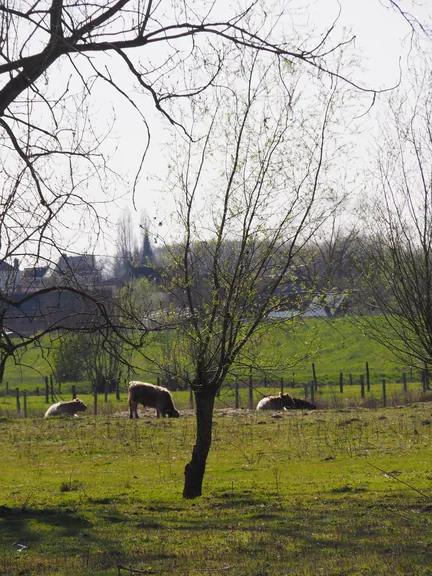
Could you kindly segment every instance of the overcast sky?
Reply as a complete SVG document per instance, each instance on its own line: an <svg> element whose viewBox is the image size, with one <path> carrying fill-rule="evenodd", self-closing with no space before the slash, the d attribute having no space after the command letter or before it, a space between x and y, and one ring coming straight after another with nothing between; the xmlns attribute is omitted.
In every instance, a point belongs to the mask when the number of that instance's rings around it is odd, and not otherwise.
<svg viewBox="0 0 432 576"><path fill-rule="evenodd" d="M110 168L123 176L124 180L109 178L103 194L90 184L88 193L102 202L96 209L114 225L125 211L130 210L136 223L137 235L139 234L138 224L144 210L152 223L163 222L169 229L169 214L173 207L159 192L161 184L155 182L154 177L165 178L167 164L165 143L170 138L169 125L155 110L150 96L136 97L151 127L151 145L143 167L134 203L132 201L131 188L146 140L146 131L137 113L117 94L100 81L92 93L92 109L90 113L96 127L102 132L109 126L113 116L118 117L108 141L110 152L117 148L109 163ZM386 0L304 0L292 0L293 13L298 13L298 28L305 31L309 25L324 33L341 11L333 36L335 44L339 38L355 35L355 45L350 49L361 58L361 67L353 71L352 79L360 84L375 89L390 88L398 83L401 71L406 70L408 54L415 59L415 50L411 50L409 26L400 15L388 8ZM106 225L107 233L96 246L80 233L80 227L76 228L69 250L77 252L95 252L101 255L115 252L115 227ZM107 65L121 69L120 76L124 73L124 66L115 55L106 56L95 54L95 60L106 58ZM57 76L68 63L64 60L49 71L50 81L54 87ZM129 74L125 74L124 90L136 96L136 89L132 86ZM423 19L431 18L428 14L431 10L425 2L416 12ZM108 205L103 204L103 196L105 192L110 196L115 196L116 200ZM404 0L401 5L411 5L409 1ZM79 65L85 65L86 59L82 58ZM305 13L309 15L310 21L306 23Z"/></svg>
<svg viewBox="0 0 432 576"><path fill-rule="evenodd" d="M389 9L379 0L340 0L340 4L333 0L317 0L309 4L309 14L317 29L325 30L342 10L334 37L337 38L344 33L344 29L355 35L355 51L362 57L362 69L355 71L355 79L360 83L375 88L388 88L396 85L399 80L401 69L406 68L407 58L410 52L410 28L400 15ZM152 145L148 155L140 185L135 200L135 209L132 204L130 196L125 188L126 197L118 202L115 208L110 208L110 218L120 217L122 210L131 210L137 223L144 210L153 222L166 221L166 215L171 207L155 193L155 186L145 178L147 174L150 178L159 171L163 174L165 167L163 155L164 141L167 137L165 130L167 123L147 108L147 114L152 124ZM121 169L126 159L135 166L139 163L140 142L143 136L142 126L130 109L130 123L120 131L119 150L112 165ZM298 5L306 4L301 0L296 0ZM426 17L424 8L421 17Z"/></svg>

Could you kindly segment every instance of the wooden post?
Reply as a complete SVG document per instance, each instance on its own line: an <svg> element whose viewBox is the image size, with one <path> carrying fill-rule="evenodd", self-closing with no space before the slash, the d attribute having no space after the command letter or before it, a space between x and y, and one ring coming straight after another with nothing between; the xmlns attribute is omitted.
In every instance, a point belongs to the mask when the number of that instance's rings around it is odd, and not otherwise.
<svg viewBox="0 0 432 576"><path fill-rule="evenodd" d="M315 365L316 364L312 363L313 379L314 386L316 391L318 390L318 386L316 374Z"/></svg>
<svg viewBox="0 0 432 576"><path fill-rule="evenodd" d="M5 395L6 399L8 397L9 393L9 384L10 383L6 382Z"/></svg>
<svg viewBox="0 0 432 576"><path fill-rule="evenodd" d="M50 376L50 389L51 401L53 404L55 400L54 397L54 387L53 383L52 374Z"/></svg>
<svg viewBox="0 0 432 576"><path fill-rule="evenodd" d="M339 383L340 393L343 394L343 374L344 373L340 372L339 377Z"/></svg>
<svg viewBox="0 0 432 576"><path fill-rule="evenodd" d="M238 409L239 407L239 385L238 381L236 381L235 386L235 408Z"/></svg>
<svg viewBox="0 0 432 576"><path fill-rule="evenodd" d="M424 369L422 372L422 388L423 392L426 392L427 388L427 381L426 372Z"/></svg>
<svg viewBox="0 0 432 576"><path fill-rule="evenodd" d="M116 400L119 401L120 399L120 385L118 377L116 380Z"/></svg>
<svg viewBox="0 0 432 576"><path fill-rule="evenodd" d="M370 392L370 378L369 365L367 361L366 364L366 377L367 391Z"/></svg>
<svg viewBox="0 0 432 576"><path fill-rule="evenodd" d="M161 385L161 381L160 377L157 377L157 386L160 386Z"/></svg>
<svg viewBox="0 0 432 576"><path fill-rule="evenodd" d="M17 414L19 415L21 411L20 404L20 394L18 386L16 389L16 402Z"/></svg>
<svg viewBox="0 0 432 576"><path fill-rule="evenodd" d="M76 399L76 386L74 385L72 385L72 398L73 400Z"/></svg>
<svg viewBox="0 0 432 576"><path fill-rule="evenodd" d="M386 383L384 379L382 381L382 390L383 406L386 407L387 400L386 395Z"/></svg>
<svg viewBox="0 0 432 576"><path fill-rule="evenodd" d="M94 393L94 414L96 417L97 413L97 389L95 386Z"/></svg>
<svg viewBox="0 0 432 576"><path fill-rule="evenodd" d="M430 388L429 377L429 373L427 364L425 361L425 391L429 390Z"/></svg>
<svg viewBox="0 0 432 576"><path fill-rule="evenodd" d="M353 383L353 380L351 372L349 375L350 385L354 384Z"/></svg>
<svg viewBox="0 0 432 576"><path fill-rule="evenodd" d="M25 389L23 392L24 411L24 418L27 418L27 392Z"/></svg>
<svg viewBox="0 0 432 576"><path fill-rule="evenodd" d="M253 408L253 383L252 372L252 368L250 368L249 379L249 386L248 384L249 392L249 409L252 410Z"/></svg>
<svg viewBox="0 0 432 576"><path fill-rule="evenodd" d="M293 372L292 375L292 387L295 387L295 372Z"/></svg>
<svg viewBox="0 0 432 576"><path fill-rule="evenodd" d="M406 374L404 371L403 376L403 390L406 395L407 393L407 381Z"/></svg>
<svg viewBox="0 0 432 576"><path fill-rule="evenodd" d="M306 383L304 386L304 391L305 399L308 399L309 387Z"/></svg>
<svg viewBox="0 0 432 576"><path fill-rule="evenodd" d="M105 379L104 396L104 401L105 403L108 402L108 392L109 384L108 379Z"/></svg>
<svg viewBox="0 0 432 576"><path fill-rule="evenodd" d="M49 401L49 384L48 377L46 376L44 377L45 381L45 401L48 405Z"/></svg>
<svg viewBox="0 0 432 576"><path fill-rule="evenodd" d="M313 403L315 403L315 384L314 380L311 380L310 383L311 401Z"/></svg>
<svg viewBox="0 0 432 576"><path fill-rule="evenodd" d="M282 376L280 379L280 391L282 395L284 392L284 380Z"/></svg>
<svg viewBox="0 0 432 576"><path fill-rule="evenodd" d="M361 394L361 398L364 399L365 397L365 391L364 380L364 376L362 373L360 376L360 382Z"/></svg>
<svg viewBox="0 0 432 576"><path fill-rule="evenodd" d="M37 387L36 390L36 394L39 398L40 394L39 387Z"/></svg>

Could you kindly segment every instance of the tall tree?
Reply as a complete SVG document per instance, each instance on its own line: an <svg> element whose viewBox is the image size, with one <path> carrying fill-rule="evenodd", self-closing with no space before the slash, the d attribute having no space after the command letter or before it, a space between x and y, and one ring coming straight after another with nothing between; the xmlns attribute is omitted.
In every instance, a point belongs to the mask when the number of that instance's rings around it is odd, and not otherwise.
<svg viewBox="0 0 432 576"><path fill-rule="evenodd" d="M426 71L419 82L415 82L408 92L402 90L390 99L385 120L382 125L377 145L374 180L369 176L368 183L375 182L367 212L362 247L362 258L359 264L362 273L367 298L363 298L370 309L381 315L381 323L367 315L362 318L373 336L396 354L402 361L414 366L432 371L432 85L430 72Z"/></svg>
<svg viewBox="0 0 432 576"><path fill-rule="evenodd" d="M341 122L343 116L340 106L339 87L328 79L322 81L285 62L278 66L263 56L241 53L241 66L223 81L221 76L210 109L215 111L208 119L208 101L192 109L190 121L208 127L200 140L185 142L186 151L176 148L172 161L171 185L178 202L176 236L182 238L181 243L167 248L170 259L166 274L179 323L177 345L183 343L184 370L195 395L197 427L196 438L191 459L185 468L184 498L201 496L207 458L211 446L214 399L227 375L243 362L248 348L266 327L269 313L285 307L285 294L280 289L291 280L291 267L297 254L333 209L332 199L324 182L333 160L333 120L336 109ZM308 97L303 91L308 85Z"/></svg>

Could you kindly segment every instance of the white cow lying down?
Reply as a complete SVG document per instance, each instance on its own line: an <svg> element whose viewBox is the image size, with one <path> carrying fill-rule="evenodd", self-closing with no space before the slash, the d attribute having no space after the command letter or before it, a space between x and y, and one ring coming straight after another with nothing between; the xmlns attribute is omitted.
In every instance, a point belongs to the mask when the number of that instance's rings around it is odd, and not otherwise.
<svg viewBox="0 0 432 576"><path fill-rule="evenodd" d="M85 411L88 407L79 399L77 398L71 401L64 401L53 404L45 413L45 418L52 416L56 416L60 415L65 414L76 416L76 413Z"/></svg>
<svg viewBox="0 0 432 576"><path fill-rule="evenodd" d="M155 408L158 419L160 415L163 417L167 416L177 418L180 416L174 405L172 397L169 391L165 388L159 386L155 386L149 383L145 383L137 381L133 381L129 383L129 392L128 396L130 412L130 418L133 419L133 417L138 418L138 404L142 404L144 407Z"/></svg>

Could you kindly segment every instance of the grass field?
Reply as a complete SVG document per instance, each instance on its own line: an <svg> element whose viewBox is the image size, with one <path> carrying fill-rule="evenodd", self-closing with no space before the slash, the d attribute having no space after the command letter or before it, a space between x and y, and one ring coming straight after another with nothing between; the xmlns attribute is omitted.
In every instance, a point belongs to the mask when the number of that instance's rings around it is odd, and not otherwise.
<svg viewBox="0 0 432 576"><path fill-rule="evenodd" d="M349 318L338 318L333 320L309 319L300 324L294 334L277 328L262 344L262 356L266 358L266 364L275 366L274 374L269 374L269 380L276 381L283 377L288 386L293 383L300 385L307 383L313 378L312 363L314 363L318 380L321 384L338 384L340 371L344 374L345 384L349 382L350 373L355 382L359 381L360 374L364 374L366 362L368 362L372 382L377 383L384 379L390 382L401 381L403 371L410 377L409 370L396 359L390 351L370 339L358 326L353 324ZM44 378L52 373L46 358L49 354L49 347L45 341L46 347L42 349L38 347L30 348L23 357L21 366L15 366L11 359L7 365L4 378L11 389L18 387L32 391L38 387L42 390L44 386ZM137 355L134 362L140 367L134 377L156 383L158 377ZM64 389L70 390L72 384L77 384L78 389L90 389L87 382L64 384ZM281 359L292 366L281 370L277 370L277 364ZM263 378L262 374L256 373L255 378ZM414 379L418 379L418 374L414 374ZM248 378L248 370L244 377Z"/></svg>
<svg viewBox="0 0 432 576"><path fill-rule="evenodd" d="M336 575L369 574L431 575L432 561L432 403L421 403L403 407L372 410L354 409L281 413L278 418L252 411L216 411L213 445L208 463L202 499L185 502L181 496L184 469L194 441L195 423L192 415L175 420L156 419L150 412L137 422L115 414L52 419L30 418L0 419L0 449L3 461L0 482L0 574L5 576L28 575L112 576L136 573L188 575L223 574L258 576L332 574Z"/></svg>
<svg viewBox="0 0 432 576"><path fill-rule="evenodd" d="M253 407L264 394L278 393L282 376L285 390L298 397L306 396L302 384L311 381L314 361L319 384L315 399L317 412L259 413L249 409L249 389L240 387L239 409L234 411L235 397L233 381L223 388L217 400L213 444L207 466L203 497L193 501L182 500L183 471L194 444L195 421L188 391L172 393L181 419L156 419L152 410L144 413L139 421L129 421L125 384L117 401L114 395L98 397L97 416L87 383L76 383L80 397L89 407L79 418L42 418L50 402L70 398L72 382L54 387L55 396L46 403L43 377L51 371L37 348L27 351L24 367L8 366L4 381L8 381L9 395L0 387L0 575L124 576L129 574L266 576L293 575L432 575L432 393L423 393L419 382L408 375L408 392L402 390L401 375L407 369L343 318L330 322L313 320L303 324L295 337L276 331L269 342L263 342L264 354L293 358L293 369L276 375L270 388L257 378L253 382ZM359 379L368 361L372 386L361 399ZM133 377L156 381L144 368ZM382 379L386 380L387 407L383 407ZM344 373L344 394L339 392L339 371ZM18 414L14 388L20 388L20 410ZM24 390L28 391L24 418Z"/></svg>

